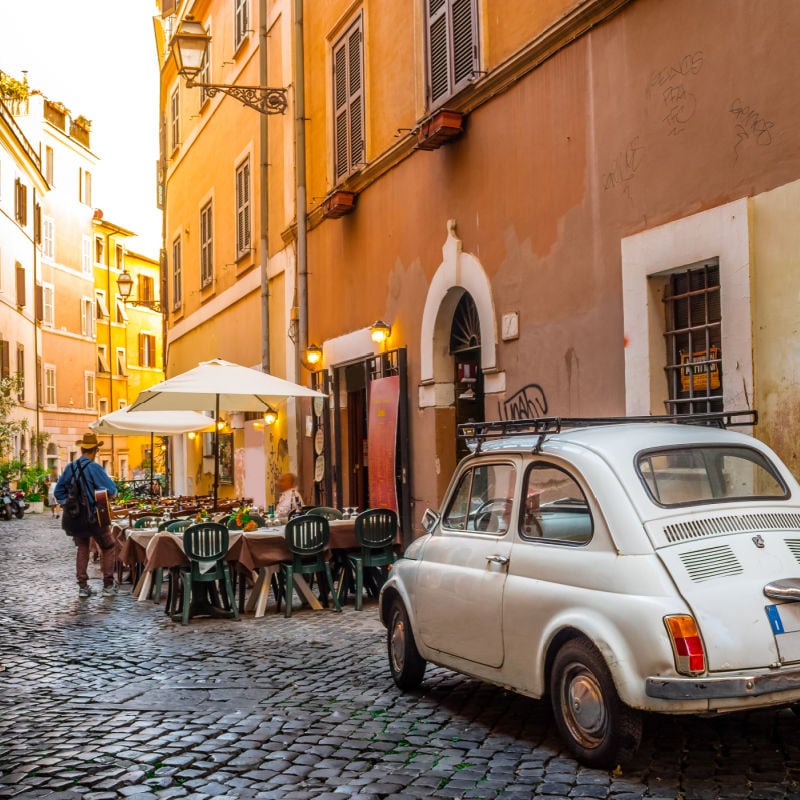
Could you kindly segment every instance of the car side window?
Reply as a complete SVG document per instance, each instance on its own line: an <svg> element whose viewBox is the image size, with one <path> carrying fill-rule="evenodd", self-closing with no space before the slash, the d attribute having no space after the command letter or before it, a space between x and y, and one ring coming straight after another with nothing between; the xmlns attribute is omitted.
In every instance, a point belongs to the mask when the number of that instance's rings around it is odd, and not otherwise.
<svg viewBox="0 0 800 800"><path fill-rule="evenodd" d="M503 534L510 526L516 480L516 468L510 464L483 464L467 470L462 474L454 491L442 519L443 526L450 529Z"/></svg>
<svg viewBox="0 0 800 800"><path fill-rule="evenodd" d="M539 462L532 465L526 474L523 491L524 503L520 533L525 538L545 540L573 544L585 544L591 540L593 532L593 519L586 499L577 481L564 470L549 464Z"/></svg>

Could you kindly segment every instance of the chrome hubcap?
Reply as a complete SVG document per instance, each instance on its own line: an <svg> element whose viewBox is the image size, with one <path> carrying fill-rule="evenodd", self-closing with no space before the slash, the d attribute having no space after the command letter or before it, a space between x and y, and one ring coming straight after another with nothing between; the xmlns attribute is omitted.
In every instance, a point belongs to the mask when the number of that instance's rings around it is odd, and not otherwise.
<svg viewBox="0 0 800 800"><path fill-rule="evenodd" d="M579 664L574 664L566 673L563 684L562 700L565 713L565 720L575 739L588 748L595 746L602 740L608 725L607 712L601 688L594 675Z"/></svg>

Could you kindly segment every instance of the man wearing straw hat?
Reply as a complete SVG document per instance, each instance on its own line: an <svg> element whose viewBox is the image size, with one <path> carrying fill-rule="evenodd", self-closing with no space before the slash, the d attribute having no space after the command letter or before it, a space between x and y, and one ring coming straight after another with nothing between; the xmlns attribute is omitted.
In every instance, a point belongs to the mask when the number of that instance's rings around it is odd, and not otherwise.
<svg viewBox="0 0 800 800"><path fill-rule="evenodd" d="M76 572L79 589L79 597L87 598L94 594L88 583L88 567L90 555L90 539L94 539L102 552L103 596L112 596L116 594L116 588L114 580L114 564L115 552L114 541L110 531L110 526L101 527L93 518L96 513L95 490L106 490L109 500L117 495L116 485L101 466L95 462L96 455L103 442L98 440L95 432L83 434L83 438L75 443L81 448L81 456L70 464L60 477L54 491L56 500L63 507L68 495L69 485L74 475L82 475L87 498L93 517L92 524L88 525L84 534L73 536L76 547Z"/></svg>

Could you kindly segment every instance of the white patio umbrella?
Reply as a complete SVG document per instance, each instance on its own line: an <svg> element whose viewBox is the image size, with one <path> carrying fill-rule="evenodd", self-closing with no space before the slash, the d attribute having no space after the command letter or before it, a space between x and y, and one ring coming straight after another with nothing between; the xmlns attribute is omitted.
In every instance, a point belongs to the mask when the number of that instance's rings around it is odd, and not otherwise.
<svg viewBox="0 0 800 800"><path fill-rule="evenodd" d="M215 423L209 417L194 411L131 411L127 407L103 416L88 426L98 434L113 435L150 435L151 447L151 475L150 482L152 487L154 473L154 435L173 435L202 430L211 427Z"/></svg>
<svg viewBox="0 0 800 800"><path fill-rule="evenodd" d="M256 411L264 413L290 397L326 397L323 393L254 369L242 366L220 359L200 363L194 368L142 391L134 402L128 407L130 412L150 410L177 410L214 411L216 421L221 410L232 412ZM219 471L218 430L215 425L214 456L214 506L217 506Z"/></svg>

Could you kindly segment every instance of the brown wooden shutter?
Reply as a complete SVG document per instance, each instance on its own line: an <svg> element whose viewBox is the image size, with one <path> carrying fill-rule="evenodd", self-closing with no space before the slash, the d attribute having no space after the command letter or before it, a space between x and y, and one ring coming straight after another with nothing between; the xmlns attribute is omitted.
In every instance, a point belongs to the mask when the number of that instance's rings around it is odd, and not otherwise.
<svg viewBox="0 0 800 800"><path fill-rule="evenodd" d="M161 0L161 14L162 18L176 13L176 0Z"/></svg>
<svg viewBox="0 0 800 800"><path fill-rule="evenodd" d="M155 358L155 337L151 335L148 335L146 345L147 343L148 359L148 366L152 367L156 367Z"/></svg>
<svg viewBox="0 0 800 800"><path fill-rule="evenodd" d="M334 48L333 57L334 83L334 179L336 183L364 162L365 152L363 70L363 43L362 18L360 14Z"/></svg>
<svg viewBox="0 0 800 800"><path fill-rule="evenodd" d="M460 89L463 84L471 79L477 70L476 55L477 51L476 42L475 0L452 0L453 36L453 70L454 90Z"/></svg>
<svg viewBox="0 0 800 800"><path fill-rule="evenodd" d="M145 334L139 332L138 341L138 362L140 366L145 366L145 349L146 345L145 340Z"/></svg>
<svg viewBox="0 0 800 800"><path fill-rule="evenodd" d="M42 389L42 380L43 366L41 357L37 357L36 362L36 389L37 405L42 408L44 400Z"/></svg>
<svg viewBox="0 0 800 800"><path fill-rule="evenodd" d="M0 377L5 378L10 378L10 343L5 340L0 340Z"/></svg>
<svg viewBox="0 0 800 800"><path fill-rule="evenodd" d="M23 307L26 305L25 271L24 268L18 261L16 264L16 287L17 307Z"/></svg>
<svg viewBox="0 0 800 800"><path fill-rule="evenodd" d="M42 322L44 318L44 291L41 284L37 284L35 287L35 318L38 322Z"/></svg>
<svg viewBox="0 0 800 800"><path fill-rule="evenodd" d="M37 203L34 209L34 241L37 245L42 243L42 222L41 205Z"/></svg>

